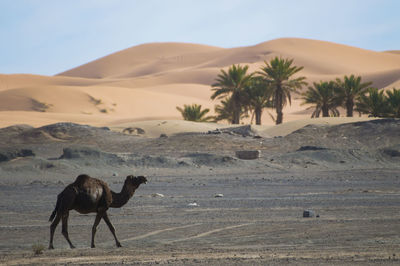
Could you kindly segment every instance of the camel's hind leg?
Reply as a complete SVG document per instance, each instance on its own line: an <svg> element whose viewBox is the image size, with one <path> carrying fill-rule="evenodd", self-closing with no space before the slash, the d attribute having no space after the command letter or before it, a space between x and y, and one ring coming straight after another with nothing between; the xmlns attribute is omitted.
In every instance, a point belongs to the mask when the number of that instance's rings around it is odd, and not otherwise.
<svg viewBox="0 0 400 266"><path fill-rule="evenodd" d="M62 219L62 233L66 239L69 244L71 249L75 248L75 247L71 242L69 238L68 231L68 221L69 213L67 210L67 212L63 214Z"/></svg>
<svg viewBox="0 0 400 266"><path fill-rule="evenodd" d="M54 220L50 226L50 236L49 249L54 249L53 242L54 233L57 226L61 219L61 216L58 212Z"/></svg>
<svg viewBox="0 0 400 266"><path fill-rule="evenodd" d="M118 247L122 247L120 243L117 238L115 231L115 229L111 222L110 221L106 212L105 212L103 216L104 221L105 221L114 237L116 242L116 246Z"/></svg>
<svg viewBox="0 0 400 266"><path fill-rule="evenodd" d="M96 231L97 229L97 227L100 221L103 216L104 213L102 212L98 212L96 216L95 221L92 228L92 233L91 248L95 248L94 240Z"/></svg>

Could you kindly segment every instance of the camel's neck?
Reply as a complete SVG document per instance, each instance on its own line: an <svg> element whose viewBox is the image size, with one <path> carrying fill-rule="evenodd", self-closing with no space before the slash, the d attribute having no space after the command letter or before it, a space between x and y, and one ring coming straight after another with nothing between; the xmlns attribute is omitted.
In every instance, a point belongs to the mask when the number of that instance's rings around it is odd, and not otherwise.
<svg viewBox="0 0 400 266"><path fill-rule="evenodd" d="M115 208L119 208L126 204L133 195L137 187L127 186L125 183L120 193L118 193L111 191L112 195L112 202L110 206L110 207Z"/></svg>

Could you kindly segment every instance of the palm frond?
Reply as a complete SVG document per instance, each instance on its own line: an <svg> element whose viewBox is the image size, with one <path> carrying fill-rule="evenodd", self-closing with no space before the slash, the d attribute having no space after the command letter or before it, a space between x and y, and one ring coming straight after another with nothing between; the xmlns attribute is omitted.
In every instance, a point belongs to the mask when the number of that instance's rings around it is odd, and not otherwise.
<svg viewBox="0 0 400 266"><path fill-rule="evenodd" d="M211 121L213 117L206 117L206 115L210 110L207 108L203 110L201 110L201 105L194 104L190 105L185 104L183 108L177 106L176 108L181 114L184 120L191 121L200 122L204 122Z"/></svg>
<svg viewBox="0 0 400 266"><path fill-rule="evenodd" d="M296 74L304 68L293 65L293 59L284 59L279 57L275 57L268 62L264 61L265 65L260 68L256 73L260 77L271 87L273 91L271 95L273 106L276 110L277 114L276 123L278 124L282 122L282 109L287 103L291 104L291 93L297 92L295 91L308 84L305 81L306 77L300 77L292 78L292 76Z"/></svg>

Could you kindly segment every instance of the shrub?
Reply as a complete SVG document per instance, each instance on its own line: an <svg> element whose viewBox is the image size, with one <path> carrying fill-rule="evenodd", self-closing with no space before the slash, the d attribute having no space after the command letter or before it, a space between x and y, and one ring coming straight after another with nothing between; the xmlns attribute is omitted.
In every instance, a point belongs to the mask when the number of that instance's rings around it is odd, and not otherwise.
<svg viewBox="0 0 400 266"><path fill-rule="evenodd" d="M38 255L43 254L44 249L45 249L44 245L37 243L35 244L33 244L32 247L32 252L33 250L34 255Z"/></svg>

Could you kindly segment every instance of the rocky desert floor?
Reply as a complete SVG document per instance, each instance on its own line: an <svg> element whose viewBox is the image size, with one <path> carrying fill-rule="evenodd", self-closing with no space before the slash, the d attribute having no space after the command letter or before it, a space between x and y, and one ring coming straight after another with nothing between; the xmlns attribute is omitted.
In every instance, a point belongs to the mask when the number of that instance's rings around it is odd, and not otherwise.
<svg viewBox="0 0 400 266"><path fill-rule="evenodd" d="M400 250L400 120L383 119L332 126L310 125L285 136L271 138L259 136L247 126L202 133L189 133L153 138L114 132L108 129L65 123L60 123L38 128L22 125L0 129L0 264L8 265L47 264L108 264L239 265L374 265L399 265ZM47 250L49 235L49 217L54 207L58 194L82 172L106 181L115 192L120 190L126 175L147 175L149 182L140 186L131 200L122 208L107 211L123 247L116 248L113 238L104 222L100 222L96 236L96 248L90 249L90 236L95 214L83 215L71 211L69 221L69 235L76 248L71 250L61 233L61 226L57 227L53 250ZM260 150L260 158L253 160L238 159L234 153L239 150ZM42 254L34 255L32 245L45 247ZM303 210L313 210L314 217L303 218Z"/></svg>

